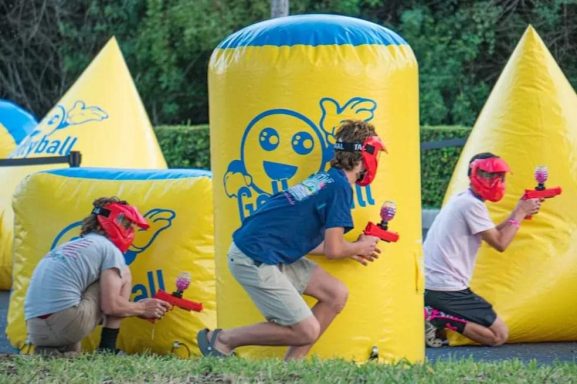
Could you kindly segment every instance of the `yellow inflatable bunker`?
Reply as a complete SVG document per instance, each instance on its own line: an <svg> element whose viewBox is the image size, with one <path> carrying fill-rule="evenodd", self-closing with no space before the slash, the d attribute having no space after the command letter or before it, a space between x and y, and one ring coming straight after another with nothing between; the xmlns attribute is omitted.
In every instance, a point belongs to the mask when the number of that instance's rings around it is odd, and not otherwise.
<svg viewBox="0 0 577 384"><path fill-rule="evenodd" d="M395 201L399 212L390 225L393 230L400 232L400 242L392 244L381 243L382 257L367 268L351 260L330 263L320 256L314 260L347 284L350 290L347 306L310 352L322 358L342 358L365 362L372 353L382 361L422 361L424 356L422 306L421 241L418 100L418 68L413 52L407 43L394 32L372 23L348 17L324 15L302 15L269 20L248 27L228 37L213 52L209 66L209 88L212 166L214 181L218 322L220 327L227 328L260 322L264 319L228 270L226 256L233 231L273 194L296 184L315 172L326 169L331 158L335 130L343 119L360 119L373 123L390 152L381 156L377 177L369 187L355 187L354 213L355 229L348 234L348 240L355 240L368 221L378 222L380 207L385 200ZM284 348L246 347L238 350L241 355L253 357L283 356Z"/></svg>
<svg viewBox="0 0 577 384"><path fill-rule="evenodd" d="M166 164L146 113L117 43L113 37L105 46L71 88L30 134L24 138L10 155L12 159L68 155L72 151L81 151L83 166L126 168L166 168ZM46 169L61 168L65 165L37 165L0 168L0 182L3 186L0 190L0 289L9 289L11 285L13 223L13 214L11 206L12 196L19 182L28 174Z"/></svg>
<svg viewBox="0 0 577 384"><path fill-rule="evenodd" d="M129 353L148 351L163 354L171 353L184 357L198 354L195 335L199 329L216 326L216 309L213 240L212 180L209 172L194 170L128 170L97 168L77 168L42 172L31 175L21 184L14 198L15 221L14 264L14 283L10 301L7 332L11 344L25 351L26 331L23 307L29 280L38 261L51 249L78 236L82 219L90 214L94 199L104 196L117 196L136 206L150 224L148 231L138 231L134 242L124 256L133 276L132 300L136 301L153 296L159 288L173 293L176 277L182 272L189 272L193 278L190 286L184 293L184 297L204 304L203 312L191 312L175 308L161 320L154 323L137 318L129 318L122 321L118 347ZM98 329L83 345L86 350L92 350L99 343L100 333Z"/></svg>
<svg viewBox="0 0 577 384"><path fill-rule="evenodd" d="M499 253L485 244L481 247L471 285L472 289L492 303L496 311L510 329L509 342L577 341L577 308L574 301L577 288L577 212L577 178L577 162L575 156L577 152L577 96L550 53L534 29L529 27L518 44L490 95L474 127L457 165L446 195L445 200L468 186L467 170L468 162L474 154L489 151L503 157L511 167L512 173L507 176L507 188L505 198L500 203L487 203L495 223L505 220L525 190L535 188L534 170L538 166L547 166L549 171L548 187L562 186L563 194L543 203L540 213L529 220L524 220L514 240L504 253ZM470 343L467 339L453 335L450 340L452 345Z"/></svg>

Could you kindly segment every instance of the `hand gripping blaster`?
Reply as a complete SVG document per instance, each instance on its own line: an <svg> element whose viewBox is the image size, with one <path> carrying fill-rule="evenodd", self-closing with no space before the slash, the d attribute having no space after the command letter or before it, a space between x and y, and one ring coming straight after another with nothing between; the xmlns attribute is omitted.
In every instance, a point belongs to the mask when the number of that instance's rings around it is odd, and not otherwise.
<svg viewBox="0 0 577 384"><path fill-rule="evenodd" d="M546 166L538 166L535 170L534 175L535 179L538 183L535 189L526 189L522 199L526 200L529 199L537 198L541 199L546 198L552 198L562 193L561 187L547 188L545 187L545 183L548 178L548 170ZM527 216L526 219L531 219L531 216Z"/></svg>
<svg viewBox="0 0 577 384"><path fill-rule="evenodd" d="M177 277L176 282L176 291L171 294L159 289L154 296L154 298L166 301L172 305L188 311L192 311L201 312L203 309L203 304L198 302L188 300L183 298L183 293L189 286L191 281L191 277L189 273L183 272Z"/></svg>
<svg viewBox="0 0 577 384"><path fill-rule="evenodd" d="M381 222L375 225L373 222L369 222L363 232L365 235L378 237L379 239L388 242L397 242L399 238L399 234L388 230L388 222L393 219L396 213L396 207L395 203L390 201L386 201L381 208L380 212Z"/></svg>

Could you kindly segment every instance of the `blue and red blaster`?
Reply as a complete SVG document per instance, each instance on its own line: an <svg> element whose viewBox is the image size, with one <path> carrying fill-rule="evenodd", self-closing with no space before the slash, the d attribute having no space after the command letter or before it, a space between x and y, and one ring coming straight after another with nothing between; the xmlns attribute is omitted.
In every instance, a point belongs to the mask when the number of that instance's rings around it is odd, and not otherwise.
<svg viewBox="0 0 577 384"><path fill-rule="evenodd" d="M545 199L552 198L562 193L561 187L546 188L545 183L548 178L548 170L546 166L538 166L535 170L534 175L537 185L534 189L526 189L522 199L525 200L537 198L538 199ZM533 216L527 216L524 218L530 220Z"/></svg>
<svg viewBox="0 0 577 384"><path fill-rule="evenodd" d="M363 232L364 235L376 237L383 241L388 242L397 242L399 238L399 234L388 230L388 224L394 217L396 213L396 207L395 203L390 201L386 201L381 208L380 213L381 221L378 225L371 222L368 223Z"/></svg>
<svg viewBox="0 0 577 384"><path fill-rule="evenodd" d="M173 307L177 307L189 311L201 312L203 309L203 303L193 301L183 298L183 293L189 286L191 281L191 277L189 273L183 272L177 277L176 282L176 290L171 294L161 289L158 290L152 298L159 299L170 303ZM152 322L156 321L153 319L148 319Z"/></svg>

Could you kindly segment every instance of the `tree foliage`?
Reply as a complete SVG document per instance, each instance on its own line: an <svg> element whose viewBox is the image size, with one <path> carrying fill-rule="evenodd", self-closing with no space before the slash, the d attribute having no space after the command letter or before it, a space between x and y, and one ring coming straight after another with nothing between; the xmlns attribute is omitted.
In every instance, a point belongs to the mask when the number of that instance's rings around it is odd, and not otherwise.
<svg viewBox="0 0 577 384"><path fill-rule="evenodd" d="M0 97L15 101L42 117L63 95L111 36L116 36L153 124L202 123L208 122L207 67L212 50L228 35L244 27L270 17L270 0L24 0L3 0L0 4ZM291 0L290 14L317 13L335 13L366 19L396 31L411 45L419 62L421 117L422 124L472 124L514 48L528 24L533 24L572 83L577 85L577 63L573 59L577 52L577 2L570 0L403 0Z"/></svg>

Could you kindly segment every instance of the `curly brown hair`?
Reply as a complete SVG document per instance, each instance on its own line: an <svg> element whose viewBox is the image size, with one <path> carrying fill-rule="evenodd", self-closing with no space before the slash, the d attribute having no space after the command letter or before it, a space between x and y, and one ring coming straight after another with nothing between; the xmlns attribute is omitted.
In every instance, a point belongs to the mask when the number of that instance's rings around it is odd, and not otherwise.
<svg viewBox="0 0 577 384"><path fill-rule="evenodd" d="M363 143L367 137L376 136L375 127L371 124L361 120L344 120L336 131L336 142ZM362 157L361 152L357 152L335 151L333 158L330 162L331 166L349 171L353 169L358 164Z"/></svg>
<svg viewBox="0 0 577 384"><path fill-rule="evenodd" d="M99 223L96 214L91 213L91 214L83 219L80 236L84 236L90 233L96 233L101 235L106 236L106 234ZM125 205L129 205L127 201L121 200L115 196L110 197L102 197L95 200L92 202L94 208L101 208L111 203L117 203Z"/></svg>

